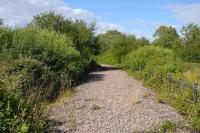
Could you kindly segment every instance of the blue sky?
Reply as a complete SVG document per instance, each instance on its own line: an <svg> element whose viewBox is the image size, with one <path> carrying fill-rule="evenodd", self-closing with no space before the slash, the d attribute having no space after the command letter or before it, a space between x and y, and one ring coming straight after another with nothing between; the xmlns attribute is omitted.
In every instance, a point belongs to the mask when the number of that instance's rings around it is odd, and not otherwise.
<svg viewBox="0 0 200 133"><path fill-rule="evenodd" d="M94 13L101 18L102 21L108 23L113 23L122 26L124 31L138 34L139 36L141 35L148 36L146 37L152 36L155 30L158 26L163 24L167 25L171 25L175 27L179 30L181 29L182 25L193 21L176 18L174 13L170 10L168 6L189 5L196 5L200 4L200 0L122 0L101 0L97 1L91 0L64 0L73 7L86 9ZM193 23L197 23L199 22L195 22ZM192 7L191 10L193 9Z"/></svg>
<svg viewBox="0 0 200 133"><path fill-rule="evenodd" d="M117 29L123 32L130 33L134 34L139 37L144 36L150 39L153 39L152 36L156 28L157 28L161 25L171 25L180 30L182 26L190 22L200 24L200 0L122 0L59 0L0 0L0 18L3 18L6 25L13 27L26 25L27 23L31 21L33 15L46 11L52 10L57 13L61 13L66 17L74 19L82 19L89 23L95 21L96 21L97 25L97 32L99 33L104 32L111 29Z"/></svg>

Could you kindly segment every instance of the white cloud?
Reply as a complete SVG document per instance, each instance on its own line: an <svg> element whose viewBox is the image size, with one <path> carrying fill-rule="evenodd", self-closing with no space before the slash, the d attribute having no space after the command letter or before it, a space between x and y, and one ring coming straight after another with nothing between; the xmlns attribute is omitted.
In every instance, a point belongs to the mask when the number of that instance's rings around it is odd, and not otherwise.
<svg viewBox="0 0 200 133"><path fill-rule="evenodd" d="M121 26L116 24L110 23L99 22L98 24L97 22L97 30L98 28L97 33L104 33L109 30L117 30L123 32L124 32L124 28Z"/></svg>
<svg viewBox="0 0 200 133"><path fill-rule="evenodd" d="M175 18L177 18L177 19L188 23L189 22L200 23L200 3L195 3L197 4L182 4L168 5L163 7L169 10L173 13Z"/></svg>
<svg viewBox="0 0 200 133"><path fill-rule="evenodd" d="M97 33L104 32L108 30L115 29L122 31L123 28L119 25L111 23L107 23L101 22L100 18L98 16L91 12L87 10L77 8L73 8L68 5L68 4L61 0L0 0L0 18L3 18L5 24L12 27L19 26L23 26L30 22L33 16L42 12L49 11L53 11L56 13L61 14L68 18L70 18L73 20L77 19L81 19L88 23L96 22L97 24Z"/></svg>
<svg viewBox="0 0 200 133"><path fill-rule="evenodd" d="M136 20L131 22L133 24L139 25L145 27L157 28L162 25L171 26L177 28L179 27L176 25L166 23L160 22L156 22L145 20Z"/></svg>
<svg viewBox="0 0 200 133"><path fill-rule="evenodd" d="M47 11L53 11L57 13L62 14L66 17L74 19L81 19L89 23L89 22L93 22L98 17L93 14L93 13L83 9L76 9L72 8L67 4L61 0L0 0L0 17L3 18L4 22L8 25L13 27L14 26L22 26L26 24L32 19L33 15L39 14L39 13Z"/></svg>

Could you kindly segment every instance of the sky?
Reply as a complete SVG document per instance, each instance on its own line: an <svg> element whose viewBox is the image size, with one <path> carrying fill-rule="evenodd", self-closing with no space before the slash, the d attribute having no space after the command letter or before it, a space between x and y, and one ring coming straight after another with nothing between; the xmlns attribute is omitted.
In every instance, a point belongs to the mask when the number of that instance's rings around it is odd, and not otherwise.
<svg viewBox="0 0 200 133"><path fill-rule="evenodd" d="M77 19L81 19L88 23L96 22L97 28L96 33L103 33L109 30L116 29L123 32L133 34L139 37L143 36L149 39L153 39L153 34L157 28L161 25L174 26L179 32L183 25L187 24L191 22L196 24L200 24L200 0L0 0L0 18L3 18L5 25L12 27L20 27L24 26L29 22L30 22L33 16L42 12L49 11L51 10L73 20Z"/></svg>

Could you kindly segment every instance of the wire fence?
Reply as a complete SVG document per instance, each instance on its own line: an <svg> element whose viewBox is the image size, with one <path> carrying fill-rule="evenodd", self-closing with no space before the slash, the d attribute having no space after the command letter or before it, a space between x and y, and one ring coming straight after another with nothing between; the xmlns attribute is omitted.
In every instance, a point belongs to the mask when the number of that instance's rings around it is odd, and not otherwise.
<svg viewBox="0 0 200 133"><path fill-rule="evenodd" d="M160 82L161 84L165 82L163 81L166 80L170 90L172 92L174 88L172 87L176 86L177 87L179 92L180 92L186 88L191 89L193 92L194 99L194 103L196 104L198 103L199 93L199 83L197 82L192 83L188 83L183 80L183 78L177 79L175 78L171 75L167 75L167 76L161 73L160 76Z"/></svg>

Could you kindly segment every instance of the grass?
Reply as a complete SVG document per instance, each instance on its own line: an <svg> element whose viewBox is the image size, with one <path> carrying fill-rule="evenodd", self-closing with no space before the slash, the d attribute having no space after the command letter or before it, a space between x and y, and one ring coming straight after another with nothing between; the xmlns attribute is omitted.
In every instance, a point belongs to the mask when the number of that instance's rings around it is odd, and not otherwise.
<svg viewBox="0 0 200 133"><path fill-rule="evenodd" d="M57 99L53 102L46 101L43 103L47 106L47 110L49 110L49 108L55 107L53 106L59 107L63 106L67 101L70 101L68 100L72 97L73 93L73 90L72 89L68 89L68 90L61 92L60 93Z"/></svg>
<svg viewBox="0 0 200 133"><path fill-rule="evenodd" d="M195 105L193 101L193 99L191 99L191 95L193 94L191 89L185 89L180 92L177 92L176 88L173 88L172 93L167 86L160 85L154 86L148 83L149 84L143 84L147 87L152 89L156 94L156 98L158 102L159 103L164 104L168 104L175 108L187 121L193 127L190 127L190 130L193 131L199 131L200 125L200 105L199 103ZM135 77L134 75L136 74L134 72L128 71L128 74L135 78L140 80L140 78L137 78L137 72ZM148 97L148 95L146 96L143 97ZM134 99L138 99L137 97ZM174 87L173 85L172 87Z"/></svg>
<svg viewBox="0 0 200 133"><path fill-rule="evenodd" d="M146 132L149 133L171 133L176 132L177 126L176 124L168 120L164 121L163 121L161 125L157 127L156 127L153 129L149 131Z"/></svg>
<svg viewBox="0 0 200 133"><path fill-rule="evenodd" d="M118 64L116 60L112 54L106 54L104 55L100 55L96 57L96 60L98 64L102 64L113 65L117 65Z"/></svg>
<svg viewBox="0 0 200 133"><path fill-rule="evenodd" d="M200 70L198 67L187 71L183 73L184 79L186 81L189 83L193 83L199 81L200 81Z"/></svg>
<svg viewBox="0 0 200 133"><path fill-rule="evenodd" d="M68 116L69 121L68 122L68 128L72 129L76 127L77 121L75 115L73 113L69 113L71 114Z"/></svg>

